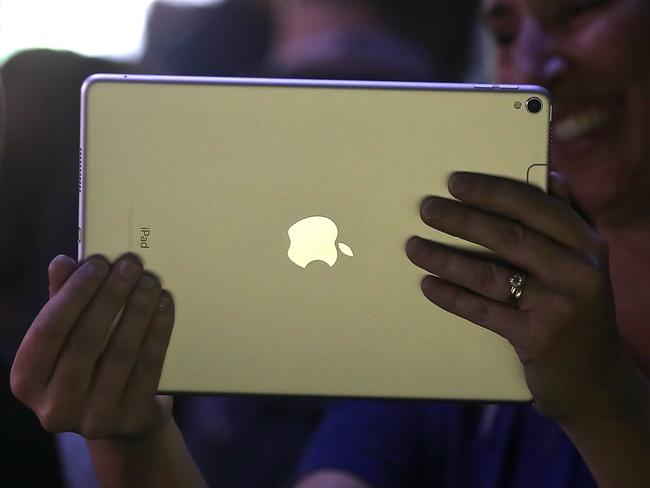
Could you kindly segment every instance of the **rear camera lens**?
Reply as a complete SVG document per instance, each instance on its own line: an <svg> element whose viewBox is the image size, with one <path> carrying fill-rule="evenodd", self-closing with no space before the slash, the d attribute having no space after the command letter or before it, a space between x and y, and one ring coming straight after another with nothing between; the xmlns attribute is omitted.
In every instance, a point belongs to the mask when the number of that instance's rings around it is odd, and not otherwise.
<svg viewBox="0 0 650 488"><path fill-rule="evenodd" d="M526 103L526 107L529 113L535 114L539 113L542 109L543 105L541 100L540 99L536 97L531 97L533 98L528 99Z"/></svg>

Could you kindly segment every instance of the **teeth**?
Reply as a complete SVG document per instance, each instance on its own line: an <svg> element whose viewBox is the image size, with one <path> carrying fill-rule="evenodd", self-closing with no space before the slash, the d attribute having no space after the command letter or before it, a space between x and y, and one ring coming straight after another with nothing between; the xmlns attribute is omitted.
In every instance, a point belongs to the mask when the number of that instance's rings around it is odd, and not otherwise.
<svg viewBox="0 0 650 488"><path fill-rule="evenodd" d="M553 133L554 137L560 142L571 142L587 134L592 131L600 128L605 125L610 118L610 114L602 111L592 111L582 113L565 119L559 122L554 125Z"/></svg>

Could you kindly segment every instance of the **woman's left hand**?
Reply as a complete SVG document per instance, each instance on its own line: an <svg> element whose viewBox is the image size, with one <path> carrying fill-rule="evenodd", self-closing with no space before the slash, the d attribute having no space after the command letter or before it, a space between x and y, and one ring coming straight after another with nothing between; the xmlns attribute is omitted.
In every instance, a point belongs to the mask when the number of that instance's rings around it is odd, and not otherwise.
<svg viewBox="0 0 650 488"><path fill-rule="evenodd" d="M504 336L513 346L524 368L526 379L539 411L557 421L567 421L588 407L589 403L612 394L624 352L617 331L613 297L608 270L608 246L602 237L570 207L568 192L560 174L550 174L551 195L521 182L481 174L457 173L450 178L449 189L455 200L431 196L422 203L421 216L425 223L443 232L483 246L493 251L499 261L471 256L431 241L414 236L407 244L407 254L413 263L432 274L422 281L422 290L428 299L442 308ZM510 279L518 272L526 276L520 300L513 304Z"/></svg>

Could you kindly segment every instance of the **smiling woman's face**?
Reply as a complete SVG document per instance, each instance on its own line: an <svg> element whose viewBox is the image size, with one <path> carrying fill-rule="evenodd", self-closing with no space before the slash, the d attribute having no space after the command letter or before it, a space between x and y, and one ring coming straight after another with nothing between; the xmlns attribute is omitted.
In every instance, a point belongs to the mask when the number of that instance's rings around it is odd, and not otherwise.
<svg viewBox="0 0 650 488"><path fill-rule="evenodd" d="M553 166L567 175L573 195L583 208L598 221L611 224L638 216L639 208L648 216L650 191L650 0L484 0L484 18L496 41L498 57L497 74L501 82L539 84L550 90L554 104Z"/></svg>

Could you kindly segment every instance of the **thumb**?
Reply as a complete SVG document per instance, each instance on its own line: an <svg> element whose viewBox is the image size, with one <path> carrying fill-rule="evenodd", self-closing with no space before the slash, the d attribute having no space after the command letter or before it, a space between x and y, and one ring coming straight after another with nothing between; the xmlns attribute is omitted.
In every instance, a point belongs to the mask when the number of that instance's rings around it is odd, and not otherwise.
<svg viewBox="0 0 650 488"><path fill-rule="evenodd" d="M64 255L57 255L51 262L48 268L49 282L49 294L50 298L55 295L64 284L72 273L78 268L78 265L74 259Z"/></svg>

